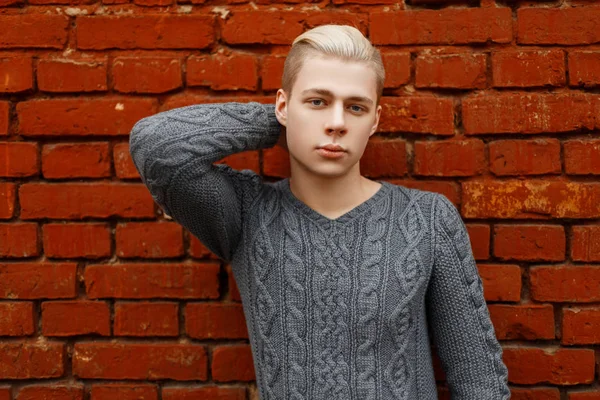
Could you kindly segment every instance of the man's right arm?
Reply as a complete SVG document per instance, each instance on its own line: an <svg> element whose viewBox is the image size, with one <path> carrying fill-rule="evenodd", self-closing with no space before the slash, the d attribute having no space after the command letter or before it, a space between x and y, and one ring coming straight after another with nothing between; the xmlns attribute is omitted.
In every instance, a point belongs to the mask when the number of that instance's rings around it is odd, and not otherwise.
<svg viewBox="0 0 600 400"><path fill-rule="evenodd" d="M249 150L274 147L280 137L281 127L275 116L274 106L251 102L247 103L222 103L200 104L173 109L139 120L132 129L129 141L132 158L137 169L155 201L165 212L199 239L215 254L226 261L230 260L240 238L243 208L250 205L262 186L262 178L250 170L237 171L226 165L213 163L231 154Z"/></svg>

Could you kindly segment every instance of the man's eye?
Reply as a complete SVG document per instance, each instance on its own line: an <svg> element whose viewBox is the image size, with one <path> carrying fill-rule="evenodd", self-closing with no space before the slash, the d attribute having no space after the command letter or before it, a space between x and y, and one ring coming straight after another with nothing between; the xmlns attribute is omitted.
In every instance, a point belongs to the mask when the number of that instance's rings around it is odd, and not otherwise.
<svg viewBox="0 0 600 400"><path fill-rule="evenodd" d="M363 111L364 110L363 107L355 105L351 106L352 107L357 107L354 110L354 111L359 112Z"/></svg>
<svg viewBox="0 0 600 400"><path fill-rule="evenodd" d="M313 104L311 105L313 105L317 106L321 104L314 104L314 102L322 102L322 100L320 99L313 99L309 101Z"/></svg>

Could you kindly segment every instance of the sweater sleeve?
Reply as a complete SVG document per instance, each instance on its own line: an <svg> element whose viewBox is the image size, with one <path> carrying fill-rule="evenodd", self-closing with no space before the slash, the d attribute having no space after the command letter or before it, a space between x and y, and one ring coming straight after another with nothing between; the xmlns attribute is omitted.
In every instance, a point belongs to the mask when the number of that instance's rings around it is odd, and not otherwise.
<svg viewBox="0 0 600 400"><path fill-rule="evenodd" d="M210 250L222 259L230 262L240 238L244 212L252 203L263 185L262 179L250 169L239 171L224 164L212 164L228 155L242 151L273 147L277 143L281 130L275 115L275 105L264 105L256 102L242 103L226 103L198 104L169 110L139 120L131 130L129 140L130 152L137 170L156 203L170 216L194 235Z"/></svg>
<svg viewBox="0 0 600 400"><path fill-rule="evenodd" d="M434 202L434 263L427 293L427 308L432 337L444 370L452 400L505 400L510 398L510 393L507 383L507 369L502 359L502 349L497 340L486 303L484 299L482 282L475 263L466 227L456 207L444 195L436 195Z"/></svg>

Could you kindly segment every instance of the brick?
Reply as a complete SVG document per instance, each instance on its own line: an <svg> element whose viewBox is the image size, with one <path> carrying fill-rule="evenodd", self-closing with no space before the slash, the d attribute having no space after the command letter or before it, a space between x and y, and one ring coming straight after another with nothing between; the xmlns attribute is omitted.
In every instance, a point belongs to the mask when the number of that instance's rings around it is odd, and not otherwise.
<svg viewBox="0 0 600 400"><path fill-rule="evenodd" d="M303 22L307 15L307 13L295 11L269 11L262 10L258 11L237 11L223 22L221 30L221 38L225 43L232 44L249 44L253 43L270 44L281 44L288 45L292 43L294 39L304 31Z"/></svg>
<svg viewBox="0 0 600 400"><path fill-rule="evenodd" d="M16 194L16 188L15 184L6 182L0 182L0 219L10 219L13 217L15 204Z"/></svg>
<svg viewBox="0 0 600 400"><path fill-rule="evenodd" d="M33 223L16 223L8 224L0 223L0 257L12 257L19 258L37 256L39 255L38 241L37 224Z"/></svg>
<svg viewBox="0 0 600 400"><path fill-rule="evenodd" d="M51 59L40 59L37 65L37 82L39 91L54 93L63 93L100 92L107 91L107 71L106 58L91 59L85 58L77 59L59 58Z"/></svg>
<svg viewBox="0 0 600 400"><path fill-rule="evenodd" d="M566 239L564 228L560 226L510 225L496 225L494 228L494 255L503 260L546 261L561 261L565 259Z"/></svg>
<svg viewBox="0 0 600 400"><path fill-rule="evenodd" d="M90 400L111 400L115 399L124 400L158 400L158 389L156 385L142 384L96 384L91 386L91 395Z"/></svg>
<svg viewBox="0 0 600 400"><path fill-rule="evenodd" d="M409 97L381 97L382 111L378 131L385 132L406 132L421 133L439 135L454 135L454 106L452 100L433 97L419 97L411 96Z"/></svg>
<svg viewBox="0 0 600 400"><path fill-rule="evenodd" d="M600 308L596 307L588 308L572 308L563 308L562 331L562 338L561 343L564 345L577 345L600 344Z"/></svg>
<svg viewBox="0 0 600 400"><path fill-rule="evenodd" d="M207 356L205 347L200 345L174 344L97 343L85 342L79 342L74 344L73 365L73 375L83 379L120 379L151 380L170 379L180 381L207 380ZM120 361L115 363L115 359Z"/></svg>
<svg viewBox="0 0 600 400"><path fill-rule="evenodd" d="M370 39L374 45L441 44L455 45L459 44L484 43L490 41L494 43L510 43L512 39L512 24L511 9L504 8L478 8L431 10L418 10L387 12L371 12L369 25Z"/></svg>
<svg viewBox="0 0 600 400"><path fill-rule="evenodd" d="M10 387L0 387L0 400L10 400L12 399L11 395L11 391Z"/></svg>
<svg viewBox="0 0 600 400"><path fill-rule="evenodd" d="M574 261L580 261L589 262L600 261L600 225L587 225L583 226L572 226L571 251L571 256Z"/></svg>
<svg viewBox="0 0 600 400"><path fill-rule="evenodd" d="M478 271L483 283L485 301L520 301L520 296L522 283L521 276L521 270L518 265L478 265Z"/></svg>
<svg viewBox="0 0 600 400"><path fill-rule="evenodd" d="M201 303L188 303L185 310L186 332L189 337L200 339L244 339L249 338L242 306L241 304Z"/></svg>
<svg viewBox="0 0 600 400"><path fill-rule="evenodd" d="M111 244L110 229L107 223L82 223L80 224L50 223L43 226L43 240L44 254L50 258L82 258L95 259L99 258L110 257L111 253Z"/></svg>
<svg viewBox="0 0 600 400"><path fill-rule="evenodd" d="M85 183L62 183L56 184L36 183L22 184L19 191L22 219L80 219L88 217L107 218L113 216L127 217L131 218L138 217L155 217L155 203L144 184Z"/></svg>
<svg viewBox="0 0 600 400"><path fill-rule="evenodd" d="M178 336L179 332L178 307L177 303L163 302L142 302L128 303L118 302L115 306L114 336Z"/></svg>
<svg viewBox="0 0 600 400"><path fill-rule="evenodd" d="M493 87L519 87L564 86L566 83L566 77L565 54L563 50L536 50L532 51L514 50L501 51L492 53L492 65Z"/></svg>
<svg viewBox="0 0 600 400"><path fill-rule="evenodd" d="M9 103L5 101L0 101L0 136L9 134L8 133L10 118L9 112L10 110Z"/></svg>
<svg viewBox="0 0 600 400"><path fill-rule="evenodd" d="M411 76L411 54L407 52L385 51L387 52L381 52L382 59L386 73L386 78L384 84L384 88L396 88L409 83Z"/></svg>
<svg viewBox="0 0 600 400"><path fill-rule="evenodd" d="M50 99L21 101L16 105L19 123L19 134L26 136L57 136L72 135L77 136L100 135L128 135L136 122L155 113L157 108L157 103L156 99L130 98L119 98L67 99Z"/></svg>
<svg viewBox="0 0 600 400"><path fill-rule="evenodd" d="M600 96L592 94L580 93L538 94L511 94L485 95L474 95L466 97L462 100L463 124L466 134L495 134L512 133L527 134L568 132L583 129L593 130L600 129Z"/></svg>
<svg viewBox="0 0 600 400"><path fill-rule="evenodd" d="M483 180L462 182L462 217L468 218L548 219L553 218L598 218L600 214L600 185L595 183L587 183L541 180L531 180L527 181L515 180L493 181Z"/></svg>
<svg viewBox="0 0 600 400"><path fill-rule="evenodd" d="M468 224L466 225L470 240L473 254L476 260L484 260L489 258L490 250L490 225L474 224Z"/></svg>
<svg viewBox="0 0 600 400"><path fill-rule="evenodd" d="M0 83L0 93L16 93L26 91L33 88L33 72L32 57L28 56L17 56L15 57L4 57L0 58L0 76L4 77ZM0 47L2 47L2 42L0 42Z"/></svg>
<svg viewBox="0 0 600 400"><path fill-rule="evenodd" d="M388 181L394 184L416 189L434 192L442 194L445 196L457 207L460 203L460 199L458 183L449 181L414 180L404 179L402 180L392 179Z"/></svg>
<svg viewBox="0 0 600 400"><path fill-rule="evenodd" d="M485 146L482 140L450 140L448 141L416 141L414 144L414 174L421 176L468 176L479 175L485 170L486 164L484 151Z"/></svg>
<svg viewBox="0 0 600 400"><path fill-rule="evenodd" d="M64 301L42 302L42 331L44 336L59 336L64 337L87 334L95 334L103 336L110 336L110 311L107 303L99 301L86 301L78 300L76 301Z"/></svg>
<svg viewBox="0 0 600 400"><path fill-rule="evenodd" d="M237 170L250 169L259 175L260 171L259 155L258 151L244 151L237 153L231 154L225 157L216 163L217 164L223 163L228 165Z"/></svg>
<svg viewBox="0 0 600 400"><path fill-rule="evenodd" d="M109 149L109 144L106 142L98 142L94 143L62 143L58 144L44 145L42 151L42 171L43 175L46 179L69 178L102 178L111 176Z"/></svg>
<svg viewBox="0 0 600 400"><path fill-rule="evenodd" d="M164 387L162 391L162 400L196 400L200 399L223 400L247 400L245 387L230 387L208 386L196 388L190 387Z"/></svg>
<svg viewBox="0 0 600 400"><path fill-rule="evenodd" d="M65 346L63 343L45 342L40 344L36 343L20 342L5 342L0 344L0 379L35 379L58 378L64 376L65 352Z"/></svg>
<svg viewBox="0 0 600 400"><path fill-rule="evenodd" d="M557 385L567 385L588 384L594 381L594 351L590 349L572 349L554 348L550 349L528 348L503 348L503 358L509 372L509 382L517 384L530 384L547 383Z"/></svg>
<svg viewBox="0 0 600 400"><path fill-rule="evenodd" d="M0 24L3 28L2 38L0 40L0 49L23 48L36 48L63 49L67 40L69 19L66 15L33 14L0 15Z"/></svg>
<svg viewBox="0 0 600 400"><path fill-rule="evenodd" d="M33 302L0 302L0 330L0 336L23 336L35 334L35 320Z"/></svg>
<svg viewBox="0 0 600 400"><path fill-rule="evenodd" d="M116 228L116 252L119 257L124 258L140 257L141 258L164 258L175 257L183 255L183 231L181 225L174 222L130 222L118 224Z"/></svg>
<svg viewBox="0 0 600 400"><path fill-rule="evenodd" d="M37 385L35 386L30 386L22 387L15 400L38 400L42 399L47 400L84 400L84 386L41 386Z"/></svg>
<svg viewBox="0 0 600 400"><path fill-rule="evenodd" d="M570 175L600 175L600 140L568 140L563 143L564 147L564 152L565 172Z"/></svg>
<svg viewBox="0 0 600 400"><path fill-rule="evenodd" d="M118 57L113 60L112 70L114 89L119 92L126 93L150 93L154 94L163 93L183 87L181 60L170 57Z"/></svg>
<svg viewBox="0 0 600 400"><path fill-rule="evenodd" d="M600 391L586 392L579 391L577 392L570 392L568 395L568 400L600 400Z"/></svg>
<svg viewBox="0 0 600 400"><path fill-rule="evenodd" d="M141 179L136 167L132 159L129 149L129 143L117 143L113 148L113 155L114 167L116 175L119 179Z"/></svg>
<svg viewBox="0 0 600 400"><path fill-rule="evenodd" d="M51 299L66 298L72 298L76 297L76 271L77 265L73 263L16 263L4 264L0 263L0 298L5 299L36 299L47 298Z"/></svg>
<svg viewBox="0 0 600 400"><path fill-rule="evenodd" d="M166 99L159 111L164 111L195 104L205 104L227 102L252 102L252 101L264 104L274 104L274 99L272 95L268 96L251 95L237 96L212 96L193 94L186 94L188 93L176 96L172 96Z"/></svg>
<svg viewBox="0 0 600 400"><path fill-rule="evenodd" d="M287 178L291 176L290 157L289 153L278 145L271 148L263 150L263 174L270 177Z"/></svg>
<svg viewBox="0 0 600 400"><path fill-rule="evenodd" d="M0 142L0 159L4 161L0 165L0 177L26 177L38 175L38 152L36 143L22 142Z"/></svg>
<svg viewBox="0 0 600 400"><path fill-rule="evenodd" d="M416 57L416 66L415 87L432 88L469 89L484 88L487 86L487 81L486 70L487 66L485 54L475 54L471 53L459 54L444 54L440 55L421 53Z"/></svg>
<svg viewBox="0 0 600 400"><path fill-rule="evenodd" d="M525 388L511 387L511 400L560 400L560 391L556 388Z"/></svg>
<svg viewBox="0 0 600 400"><path fill-rule="evenodd" d="M359 162L361 175L373 178L386 177L400 177L407 174L406 141L397 139L387 140L377 137L373 137L368 141L364 152Z"/></svg>
<svg viewBox="0 0 600 400"><path fill-rule="evenodd" d="M517 10L517 44L555 44L566 45L589 44L600 42L600 32L597 28L597 22L600 17L600 7L586 6L588 7L550 8L530 8L522 7ZM579 29L572 29L576 25Z"/></svg>
<svg viewBox="0 0 600 400"><path fill-rule="evenodd" d="M568 53L569 83L572 86L592 87L600 85L600 68L598 67L600 64L600 52L588 51L573 51Z"/></svg>
<svg viewBox="0 0 600 400"><path fill-rule="evenodd" d="M551 266L536 266L530 268L530 293L533 300L539 301L583 303L600 301L600 267L586 265L580 266L558 265Z"/></svg>
<svg viewBox="0 0 600 400"><path fill-rule="evenodd" d="M90 265L86 267L84 275L88 298L134 298L141 299L146 298L207 299L214 299L219 298L219 271L220 267L218 263L209 264L132 264L110 265Z"/></svg>
<svg viewBox="0 0 600 400"><path fill-rule="evenodd" d="M554 310L552 305L546 304L530 304L518 305L492 304L488 306L491 319L494 326L496 337L500 340L516 340L520 339L524 340L555 339L555 331Z"/></svg>
<svg viewBox="0 0 600 400"><path fill-rule="evenodd" d="M255 380L255 373L250 345L243 345L234 345L218 346L214 348L213 353L211 369L212 373L213 381L218 382L243 381L250 381Z"/></svg>
<svg viewBox="0 0 600 400"><path fill-rule="evenodd" d="M184 15L150 14L152 15L128 16L77 16L76 42L78 49L97 50L112 49L203 49L209 47L214 41L215 34L214 17L205 15Z"/></svg>
<svg viewBox="0 0 600 400"><path fill-rule="evenodd" d="M258 77L258 64L256 58L252 54L235 53L227 54L217 53L210 55L189 57L187 61L187 69L186 82L189 87L200 86L207 86L214 90L237 90L241 89L254 91L257 89Z"/></svg>
<svg viewBox="0 0 600 400"><path fill-rule="evenodd" d="M260 73L262 84L262 90L276 90L282 87L282 78L286 56L280 55L265 55L261 61L261 73Z"/></svg>
<svg viewBox="0 0 600 400"><path fill-rule="evenodd" d="M536 140L501 140L490 142L489 147L490 171L497 176L524 175L561 174L561 155L560 142L556 139L538 139Z"/></svg>

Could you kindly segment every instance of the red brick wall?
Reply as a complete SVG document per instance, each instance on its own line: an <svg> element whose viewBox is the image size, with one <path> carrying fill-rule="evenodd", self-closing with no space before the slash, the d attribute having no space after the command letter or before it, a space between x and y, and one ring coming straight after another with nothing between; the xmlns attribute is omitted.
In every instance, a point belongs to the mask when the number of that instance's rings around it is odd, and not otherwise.
<svg viewBox="0 0 600 400"><path fill-rule="evenodd" d="M175 4L173 0L106 0L103 4L80 0L0 0L0 329L0 400L54 399L93 400L124 399L256 399L250 353L239 296L227 265L222 265L189 233L160 213L137 175L128 153L127 136L134 123L142 117L170 108L211 101L274 101L288 44L304 29L326 23L347 23L359 27L383 52L387 75L380 134L373 138L361 163L364 175L445 194L460 208L469 230L494 325L505 352L514 399L597 400L600 340L600 99L600 7L590 0L508 1L437 1L343 0L306 4L297 1L193 0ZM225 159L235 168L250 168L274 180L288 175L287 154L277 147L263 152L246 152Z"/></svg>

